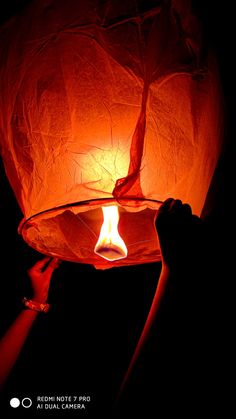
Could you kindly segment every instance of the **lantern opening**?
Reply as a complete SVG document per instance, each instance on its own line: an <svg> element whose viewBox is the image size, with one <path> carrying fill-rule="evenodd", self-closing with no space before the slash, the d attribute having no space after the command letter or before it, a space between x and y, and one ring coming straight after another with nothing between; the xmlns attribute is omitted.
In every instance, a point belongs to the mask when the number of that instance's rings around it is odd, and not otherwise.
<svg viewBox="0 0 236 419"><path fill-rule="evenodd" d="M19 232L27 243L37 251L46 255L60 258L61 259L74 262L91 264L97 269L107 269L120 266L127 266L137 264L157 262L161 260L159 244L155 224L155 218L161 202L156 200L136 198L131 197L129 198L119 198L119 202L113 198L109 198L91 199L87 201L79 201L43 211L27 219L23 219L19 227ZM118 230L128 250L127 255L120 259L105 259L95 252L95 247L98 240L103 222L103 216L102 207L108 208L110 206L116 206L119 213Z"/></svg>
<svg viewBox="0 0 236 419"><path fill-rule="evenodd" d="M94 249L94 252L101 257L109 261L113 261L125 258L127 255L127 248L124 241L120 236L118 231L119 213L117 206L113 205L113 206L102 207L103 215L103 224L102 224L99 237Z"/></svg>

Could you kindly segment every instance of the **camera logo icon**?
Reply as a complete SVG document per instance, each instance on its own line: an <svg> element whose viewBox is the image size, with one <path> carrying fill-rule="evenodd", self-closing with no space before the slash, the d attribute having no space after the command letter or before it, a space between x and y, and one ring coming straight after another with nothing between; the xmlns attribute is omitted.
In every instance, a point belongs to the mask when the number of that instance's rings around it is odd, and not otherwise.
<svg viewBox="0 0 236 419"><path fill-rule="evenodd" d="M24 397L20 402L20 399L16 397L12 398L11 398L10 402L10 406L13 408L17 408L21 405L20 404L25 408L30 408L32 405L32 400L28 397Z"/></svg>

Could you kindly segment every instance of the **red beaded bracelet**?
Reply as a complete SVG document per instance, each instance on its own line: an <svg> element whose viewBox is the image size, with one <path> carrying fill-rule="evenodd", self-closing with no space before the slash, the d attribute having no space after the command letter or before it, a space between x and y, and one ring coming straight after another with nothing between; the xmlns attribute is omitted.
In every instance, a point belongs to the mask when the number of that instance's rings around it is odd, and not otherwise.
<svg viewBox="0 0 236 419"><path fill-rule="evenodd" d="M24 297L22 301L25 307L28 309L36 311L41 312L47 313L49 311L50 305L47 303L42 303L31 300Z"/></svg>

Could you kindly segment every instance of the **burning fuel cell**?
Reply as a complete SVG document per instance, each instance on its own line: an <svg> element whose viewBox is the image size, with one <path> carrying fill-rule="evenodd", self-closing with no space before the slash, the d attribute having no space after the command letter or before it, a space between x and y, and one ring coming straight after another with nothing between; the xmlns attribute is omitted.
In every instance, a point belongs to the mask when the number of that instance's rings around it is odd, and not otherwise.
<svg viewBox="0 0 236 419"><path fill-rule="evenodd" d="M118 231L119 215L118 207L114 205L112 206L102 207L103 217L104 218L103 223L101 227L100 234L96 245L94 250L96 254L100 256L109 261L113 261L125 258L127 255L127 248L124 241L120 236Z"/></svg>

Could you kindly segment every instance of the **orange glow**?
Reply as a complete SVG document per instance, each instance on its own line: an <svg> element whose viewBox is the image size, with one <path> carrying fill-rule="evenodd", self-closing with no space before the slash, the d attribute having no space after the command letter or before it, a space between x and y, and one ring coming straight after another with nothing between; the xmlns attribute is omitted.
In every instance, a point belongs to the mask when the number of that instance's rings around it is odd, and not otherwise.
<svg viewBox="0 0 236 419"><path fill-rule="evenodd" d="M103 215L103 223L101 227L99 238L94 249L95 253L108 261L112 261L122 259L126 257L128 252L125 243L119 234L118 230L119 214L118 207L114 205L110 206L102 207Z"/></svg>
<svg viewBox="0 0 236 419"><path fill-rule="evenodd" d="M68 261L91 264L100 269L154 262L161 259L155 224L155 217L160 203L171 197L188 203L195 215L201 215L222 147L222 100L214 54L201 45L202 36L199 23L187 1L149 2L126 1L49 0L31 2L17 15L0 28L0 150L7 175L24 217L18 231L27 243L40 253ZM120 212L120 232L129 250L127 257L122 253L119 259L106 259L94 250L100 231L102 205L117 205Z"/></svg>

